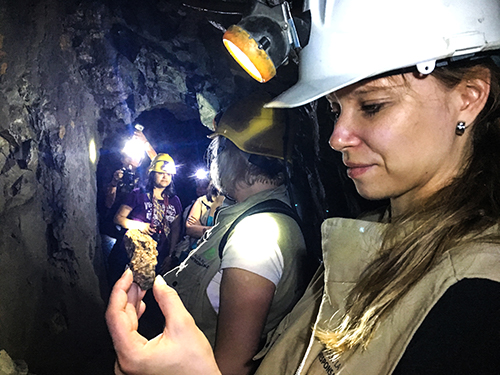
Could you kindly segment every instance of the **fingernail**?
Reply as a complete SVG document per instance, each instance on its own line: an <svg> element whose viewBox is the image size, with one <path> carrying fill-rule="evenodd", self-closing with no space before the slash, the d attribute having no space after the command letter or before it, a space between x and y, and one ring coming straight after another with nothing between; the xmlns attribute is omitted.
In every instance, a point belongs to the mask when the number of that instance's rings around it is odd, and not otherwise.
<svg viewBox="0 0 500 375"><path fill-rule="evenodd" d="M156 280L154 281L160 285L166 285L166 283L164 279L161 275L157 275L155 279Z"/></svg>
<svg viewBox="0 0 500 375"><path fill-rule="evenodd" d="M122 278L128 271L132 272L131 271L128 265L125 267L124 273L123 271Z"/></svg>

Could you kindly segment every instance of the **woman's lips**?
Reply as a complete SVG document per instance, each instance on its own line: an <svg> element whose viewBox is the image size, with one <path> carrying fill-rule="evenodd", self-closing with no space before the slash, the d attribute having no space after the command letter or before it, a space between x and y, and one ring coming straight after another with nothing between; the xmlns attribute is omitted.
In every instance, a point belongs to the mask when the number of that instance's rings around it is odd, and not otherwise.
<svg viewBox="0 0 500 375"><path fill-rule="evenodd" d="M366 165L350 164L350 163L345 165L348 167L347 172L348 177L352 179L355 179L360 177L372 167L372 165Z"/></svg>

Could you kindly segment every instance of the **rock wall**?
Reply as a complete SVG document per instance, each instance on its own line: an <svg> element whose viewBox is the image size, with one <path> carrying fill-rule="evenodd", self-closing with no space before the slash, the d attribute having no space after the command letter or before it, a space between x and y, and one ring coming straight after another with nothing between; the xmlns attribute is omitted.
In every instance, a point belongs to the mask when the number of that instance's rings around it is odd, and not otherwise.
<svg viewBox="0 0 500 375"><path fill-rule="evenodd" d="M233 97L244 94L256 85L234 71L228 60L221 60L220 30L169 1L150 1L0 0L0 345L14 360L24 360L33 374L112 374L113 354L103 317L108 290L99 245L96 210L96 169L98 153L105 140L120 132L142 112L156 108L166 108L181 120L196 118L210 125L214 114L228 104Z"/></svg>
<svg viewBox="0 0 500 375"><path fill-rule="evenodd" d="M109 360L101 354L110 350L103 319L104 304L101 298L98 275L101 271L96 235L96 214L95 160L90 160L100 140L96 125L101 110L78 72L76 54L66 46L62 27L64 16L70 9L56 2L9 2L3 1L0 10L0 32L2 36L0 136L1 153L0 166L0 187L3 192L0 203L0 281L2 288L0 295L0 346L16 359L24 359L34 373L78 373L100 373L94 369L109 366ZM97 344L83 350L81 345L90 341ZM88 361L95 356L96 361Z"/></svg>

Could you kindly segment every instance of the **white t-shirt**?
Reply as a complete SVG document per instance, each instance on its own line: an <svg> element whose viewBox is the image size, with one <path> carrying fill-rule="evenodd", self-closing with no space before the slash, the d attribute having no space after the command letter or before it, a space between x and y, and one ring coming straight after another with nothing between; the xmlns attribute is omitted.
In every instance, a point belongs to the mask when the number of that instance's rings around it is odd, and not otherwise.
<svg viewBox="0 0 500 375"><path fill-rule="evenodd" d="M217 314L219 310L220 294L220 285L223 269L228 268L239 268L256 274L267 279L272 282L277 286L282 276L284 264L282 253L278 244L279 232L278 226L272 216L277 214L263 213L259 213L247 217L237 224L224 247L221 268L211 281L207 288L207 295Z"/></svg>

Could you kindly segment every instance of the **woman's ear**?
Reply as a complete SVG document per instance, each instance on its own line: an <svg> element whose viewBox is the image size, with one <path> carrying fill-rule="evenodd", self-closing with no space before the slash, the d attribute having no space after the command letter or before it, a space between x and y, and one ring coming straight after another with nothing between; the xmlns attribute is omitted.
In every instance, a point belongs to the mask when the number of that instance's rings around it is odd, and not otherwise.
<svg viewBox="0 0 500 375"><path fill-rule="evenodd" d="M463 121L467 124L472 124L484 107L489 96L491 77L490 71L486 68L482 67L477 67L473 69L473 74L459 84L457 88L460 92L461 105L460 110L460 121Z"/></svg>

